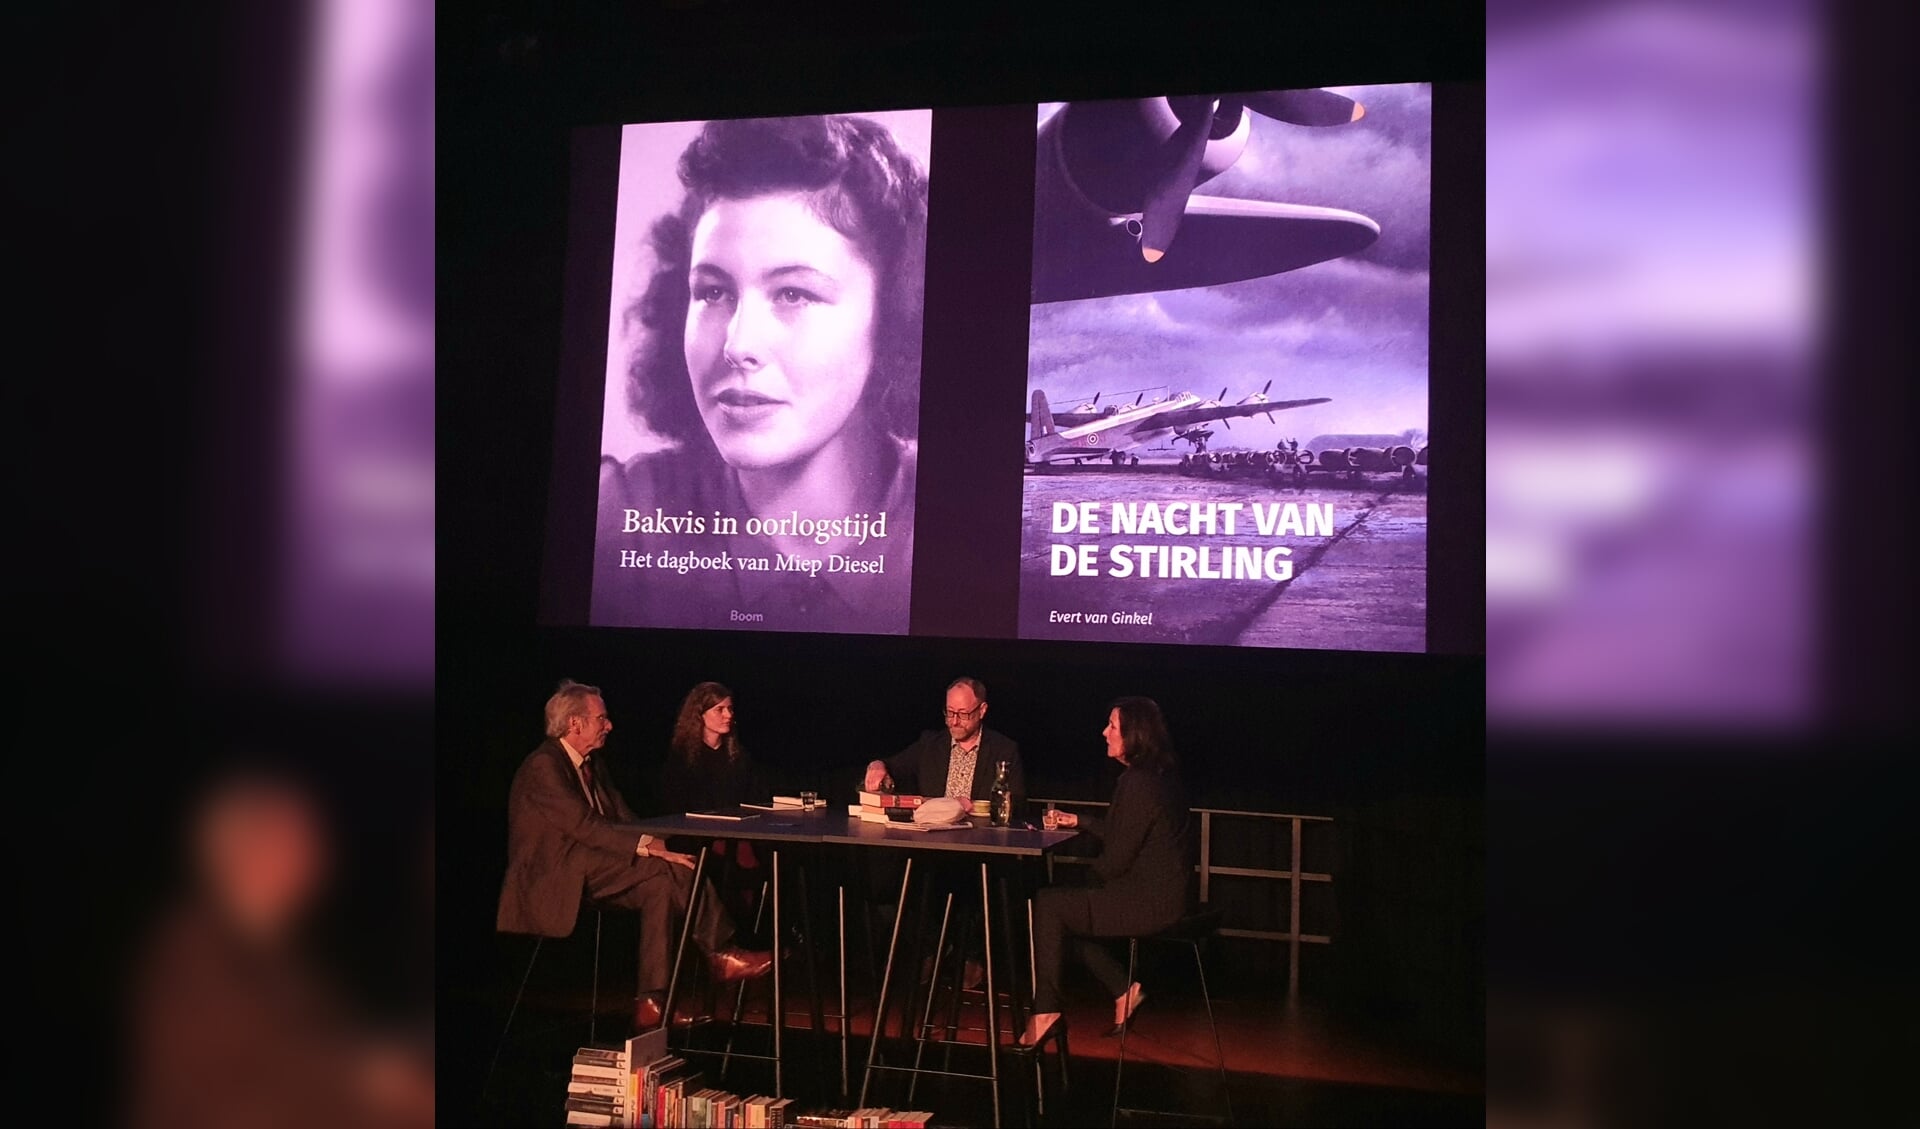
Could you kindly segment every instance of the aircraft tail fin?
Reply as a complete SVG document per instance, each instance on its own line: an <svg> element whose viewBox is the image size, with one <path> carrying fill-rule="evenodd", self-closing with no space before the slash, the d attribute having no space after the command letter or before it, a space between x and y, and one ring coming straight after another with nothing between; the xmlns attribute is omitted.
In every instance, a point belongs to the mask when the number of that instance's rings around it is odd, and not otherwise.
<svg viewBox="0 0 1920 1129"><path fill-rule="evenodd" d="M1026 447L1029 461L1040 464L1046 463L1049 453L1065 445L1065 440L1059 437L1050 407L1043 391L1035 388L1029 420L1029 435Z"/></svg>
<svg viewBox="0 0 1920 1129"><path fill-rule="evenodd" d="M1030 414L1029 441L1055 435L1056 430L1049 405L1043 390L1035 389Z"/></svg>

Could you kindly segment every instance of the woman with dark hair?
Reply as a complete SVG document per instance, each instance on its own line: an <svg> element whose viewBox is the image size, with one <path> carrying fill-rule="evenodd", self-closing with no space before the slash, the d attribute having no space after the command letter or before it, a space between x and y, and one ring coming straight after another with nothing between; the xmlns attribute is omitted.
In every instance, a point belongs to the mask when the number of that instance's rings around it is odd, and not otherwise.
<svg viewBox="0 0 1920 1129"><path fill-rule="evenodd" d="M733 807L744 802L765 803L771 795L740 742L734 722L735 713L733 692L718 682L702 682L689 691L679 711L659 785L660 802L667 814ZM716 839L711 844L716 885L741 931L751 928L750 909L760 881L759 861L749 842ZM694 853L706 840L669 840L673 849Z"/></svg>
<svg viewBox="0 0 1920 1129"><path fill-rule="evenodd" d="M646 331L626 374L629 405L650 431L678 445L621 463L603 456L592 622L600 624L905 633L907 629L924 293L927 177L884 127L859 117L818 116L708 122L678 160L684 203L654 225L650 241L657 267L643 296L626 313ZM685 567L658 562L690 555L708 562ZM632 558L649 553L654 563L635 567Z"/></svg>
<svg viewBox="0 0 1920 1129"><path fill-rule="evenodd" d="M1152 699L1126 696L1112 703L1104 733L1108 757L1124 766L1105 818L1095 831L1102 847L1092 864L1093 886L1055 886L1038 891L1034 906L1035 995L1032 1014L1019 1044L1035 1048L1064 1031L1061 983L1067 940L1071 937L1084 964L1114 998L1114 1025L1109 1034L1118 1034L1146 998L1140 984L1128 981L1125 965L1094 939L1136 936L1158 932L1179 920L1188 911L1192 871L1188 801L1177 772L1177 758L1160 709ZM1060 827L1082 826L1082 817L1062 812Z"/></svg>

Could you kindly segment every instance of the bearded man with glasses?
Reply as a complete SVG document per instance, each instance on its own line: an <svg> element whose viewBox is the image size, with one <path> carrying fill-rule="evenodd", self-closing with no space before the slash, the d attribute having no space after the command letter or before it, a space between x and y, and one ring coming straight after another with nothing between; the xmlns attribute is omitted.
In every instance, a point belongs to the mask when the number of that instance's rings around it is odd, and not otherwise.
<svg viewBox="0 0 1920 1129"><path fill-rule="evenodd" d="M1021 811L1027 794L1025 776L1017 742L983 725L988 706L986 686L976 678L959 677L946 688L943 730L927 730L912 744L892 756L868 763L862 787L869 791L892 791L929 797L950 796L972 801L989 799L998 762L1007 761L1015 811Z"/></svg>

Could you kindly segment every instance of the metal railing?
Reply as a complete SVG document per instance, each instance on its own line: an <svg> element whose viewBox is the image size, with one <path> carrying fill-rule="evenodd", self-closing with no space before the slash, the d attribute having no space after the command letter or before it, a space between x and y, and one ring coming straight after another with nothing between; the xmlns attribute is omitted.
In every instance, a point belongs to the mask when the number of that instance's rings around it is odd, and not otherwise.
<svg viewBox="0 0 1920 1129"><path fill-rule="evenodd" d="M1289 884L1288 928L1283 931L1222 927L1219 935L1286 943L1288 950L1287 1000L1292 1003L1298 999L1301 944L1331 945L1331 935L1301 932L1302 882L1332 883L1332 874L1301 870L1304 824L1311 822L1332 824L1333 817L1312 815L1197 807L1189 809L1200 816L1199 860L1196 869L1199 876L1199 900L1204 905L1210 903L1213 876L1241 877L1284 881ZM1213 863L1214 816L1241 817L1288 822L1289 866L1285 870L1217 865ZM1037 797L1029 797L1029 802L1043 809L1049 805L1063 809L1108 807L1108 802ZM1092 861L1082 857L1049 855L1049 865L1055 862L1083 865Z"/></svg>

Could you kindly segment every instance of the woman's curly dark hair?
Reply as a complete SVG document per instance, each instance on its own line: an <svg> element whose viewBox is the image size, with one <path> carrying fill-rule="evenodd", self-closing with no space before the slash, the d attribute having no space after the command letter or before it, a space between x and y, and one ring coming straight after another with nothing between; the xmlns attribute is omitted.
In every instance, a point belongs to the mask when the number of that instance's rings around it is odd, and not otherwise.
<svg viewBox="0 0 1920 1129"><path fill-rule="evenodd" d="M684 700L677 717L671 742L672 751L694 765L708 749L704 737L703 714L716 705L733 697L732 691L722 684L715 682L703 682L693 687ZM730 760L737 761L742 753L737 725L722 737L720 749Z"/></svg>
<svg viewBox="0 0 1920 1129"><path fill-rule="evenodd" d="M629 404L653 432L698 448L713 449L694 399L684 357L692 230L714 201L793 191L808 192L814 212L858 249L875 272L876 298L873 365L862 402L888 435L901 440L917 437L928 185L925 173L881 125L856 117L810 116L709 121L682 154L677 168L687 195L679 210L655 222L650 238L657 265L645 293L625 311L628 324L637 319L647 332L628 366Z"/></svg>

